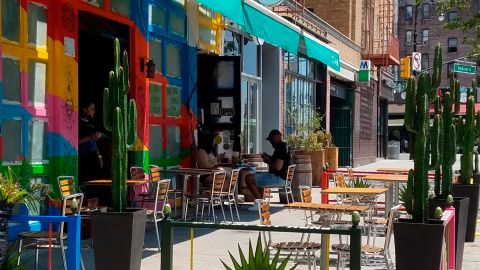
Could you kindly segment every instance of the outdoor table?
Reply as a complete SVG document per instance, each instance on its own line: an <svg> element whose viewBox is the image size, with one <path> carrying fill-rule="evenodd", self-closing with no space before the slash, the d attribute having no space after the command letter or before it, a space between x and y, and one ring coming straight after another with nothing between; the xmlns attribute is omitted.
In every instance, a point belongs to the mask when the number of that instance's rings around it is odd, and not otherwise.
<svg viewBox="0 0 480 270"><path fill-rule="evenodd" d="M387 215L389 209L390 209L395 205L399 204L399 183L401 182L406 183L408 180L408 175L404 174L372 174L364 177L364 180L385 182L388 188L388 192L386 193L385 204L385 215Z"/></svg>
<svg viewBox="0 0 480 270"><path fill-rule="evenodd" d="M160 171L163 173L167 173L184 176L183 177L182 196L182 207L181 216L184 217L187 207L186 203L187 197L186 199L187 187L187 178L192 177L194 177L195 181L196 181L195 186L195 192L198 192L199 188L200 176L204 175L208 175L212 174L216 172L221 172L221 170L217 169L207 169L187 168L172 168L164 170Z"/></svg>
<svg viewBox="0 0 480 270"><path fill-rule="evenodd" d="M379 168L375 171L387 173L404 174L408 174L408 173L410 170L410 168Z"/></svg>
<svg viewBox="0 0 480 270"><path fill-rule="evenodd" d="M132 188L134 193L134 197L133 197L131 205L132 205L132 207L136 200L137 195L136 188L138 186L140 186L149 183L149 180L127 180L127 186ZM106 179L102 179L100 180L94 180L88 181L83 184L86 186L111 186L112 184L112 180Z"/></svg>
<svg viewBox="0 0 480 270"><path fill-rule="evenodd" d="M386 188L360 188L340 187L332 187L334 188L330 188L322 190L321 191L322 194L331 194L348 195L352 197L352 202L353 204L356 200L358 203L360 195L361 196L377 196L388 191L388 189Z"/></svg>

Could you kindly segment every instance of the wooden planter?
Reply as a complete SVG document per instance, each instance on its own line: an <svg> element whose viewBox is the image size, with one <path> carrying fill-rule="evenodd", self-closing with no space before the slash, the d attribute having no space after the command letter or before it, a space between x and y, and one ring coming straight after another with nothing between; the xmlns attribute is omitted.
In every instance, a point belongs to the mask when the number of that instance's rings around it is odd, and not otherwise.
<svg viewBox="0 0 480 270"><path fill-rule="evenodd" d="M325 159L325 163L328 163L329 165L329 170L336 170L338 169L338 165L339 153L338 147L325 147L324 150Z"/></svg>
<svg viewBox="0 0 480 270"><path fill-rule="evenodd" d="M324 150L321 150L317 151L313 151L309 152L311 157L312 171L312 186L320 186L321 184L321 177L323 170L323 166L325 163L325 154Z"/></svg>
<svg viewBox="0 0 480 270"><path fill-rule="evenodd" d="M312 187L312 165L311 156L309 152L299 151L295 151L293 158L292 164L296 165L294 176L292 184L292 189L294 200L300 203L301 199L299 186L307 186ZM284 202L283 198L281 198L281 202Z"/></svg>

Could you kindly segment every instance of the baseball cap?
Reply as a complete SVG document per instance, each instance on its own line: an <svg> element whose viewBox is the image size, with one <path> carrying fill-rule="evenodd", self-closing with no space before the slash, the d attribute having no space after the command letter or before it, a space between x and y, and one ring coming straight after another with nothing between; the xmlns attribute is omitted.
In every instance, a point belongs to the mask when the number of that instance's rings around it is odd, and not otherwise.
<svg viewBox="0 0 480 270"><path fill-rule="evenodd" d="M274 129L272 130L271 130L267 138L266 139L266 140L270 140L273 136L278 135L282 136L281 135L283 134L279 131L280 130Z"/></svg>

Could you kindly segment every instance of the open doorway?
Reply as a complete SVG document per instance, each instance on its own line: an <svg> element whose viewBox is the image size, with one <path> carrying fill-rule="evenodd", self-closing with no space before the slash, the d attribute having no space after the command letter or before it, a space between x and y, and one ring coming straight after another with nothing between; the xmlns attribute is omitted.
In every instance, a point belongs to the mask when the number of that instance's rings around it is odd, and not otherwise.
<svg viewBox="0 0 480 270"><path fill-rule="evenodd" d="M79 69L79 113L82 118L83 107L93 103L95 107L95 113L93 119L89 120L88 130L94 129L102 134L101 138L96 141L98 149L103 161L103 166L100 168L96 155L91 158L85 158L85 152L91 151L92 147L79 147L79 183L95 179L111 179L111 133L105 130L103 123L103 94L104 88L108 86L108 74L113 68L114 63L113 50L113 42L116 37L120 40L121 47L121 51L127 50L129 53L129 27L111 20L86 12L79 12L79 31L78 35L79 45L78 61ZM79 139L81 140L85 133L85 126L79 118Z"/></svg>

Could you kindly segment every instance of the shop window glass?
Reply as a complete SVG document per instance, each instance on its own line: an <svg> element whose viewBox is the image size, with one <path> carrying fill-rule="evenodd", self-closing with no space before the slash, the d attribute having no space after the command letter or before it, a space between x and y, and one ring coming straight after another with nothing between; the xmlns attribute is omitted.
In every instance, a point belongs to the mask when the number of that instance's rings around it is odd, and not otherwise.
<svg viewBox="0 0 480 270"><path fill-rule="evenodd" d="M169 43L166 47L166 57L167 55L166 64L166 73L167 75L172 77L181 78L181 52L180 48L174 45L170 44Z"/></svg>
<svg viewBox="0 0 480 270"><path fill-rule="evenodd" d="M2 73L3 77L3 101L11 101L21 103L20 78L20 60L10 57L6 57L4 54L3 59L3 69Z"/></svg>
<svg viewBox="0 0 480 270"><path fill-rule="evenodd" d="M181 89L177 87L172 86L168 86L167 89L167 116L172 117L179 117L181 114L181 98L180 93L181 95Z"/></svg>
<svg viewBox="0 0 480 270"><path fill-rule="evenodd" d="M307 59L300 57L299 60L299 74L305 76L307 75L307 67L308 63Z"/></svg>
<svg viewBox="0 0 480 270"><path fill-rule="evenodd" d="M28 2L28 16L27 14L28 21L28 42L29 46L34 46L32 47L47 49L47 8L44 6L36 3Z"/></svg>
<svg viewBox="0 0 480 270"><path fill-rule="evenodd" d="M116 13L126 16L129 16L130 14L130 0L110 0L111 10Z"/></svg>
<svg viewBox="0 0 480 270"><path fill-rule="evenodd" d="M45 63L29 60L28 65L28 78L29 100L29 104L40 105L44 105L45 103L46 86L47 74L47 66Z"/></svg>
<svg viewBox="0 0 480 270"><path fill-rule="evenodd" d="M177 158L181 156L181 152L180 133L180 128L178 127L167 127L167 154L169 158Z"/></svg>
<svg viewBox="0 0 480 270"><path fill-rule="evenodd" d="M254 76L258 76L258 48L254 41L246 38L244 38L243 57L243 72Z"/></svg>
<svg viewBox="0 0 480 270"><path fill-rule="evenodd" d="M20 42L20 5L19 0L2 0L1 3L2 30L2 37L11 41Z"/></svg>
<svg viewBox="0 0 480 270"><path fill-rule="evenodd" d="M289 62L288 67L289 65L289 70L296 73L298 72L298 60L297 56L293 54L289 54L288 60Z"/></svg>
<svg viewBox="0 0 480 270"><path fill-rule="evenodd" d="M182 37L185 37L185 17L181 16L178 16L172 13L170 13L170 22L169 26L170 28L170 32L171 32L178 35Z"/></svg>
<svg viewBox="0 0 480 270"><path fill-rule="evenodd" d="M104 5L104 0L82 0L84 1L95 6L99 7L103 7Z"/></svg>
<svg viewBox="0 0 480 270"><path fill-rule="evenodd" d="M149 24L152 25L158 26L164 28L165 28L166 22L166 14L165 9L153 4L150 4L149 7Z"/></svg>
<svg viewBox="0 0 480 270"><path fill-rule="evenodd" d="M199 26L199 39L203 42L210 45L215 45L216 43L216 31L207 27L200 25Z"/></svg>
<svg viewBox="0 0 480 270"><path fill-rule="evenodd" d="M149 147L149 149L150 159L158 159L162 158L163 154L163 145L162 143L163 139L162 130L162 126L156 125L150 125Z"/></svg>
<svg viewBox="0 0 480 270"><path fill-rule="evenodd" d="M150 102L150 113L151 115L160 116L162 115L162 108L163 110L162 101L162 86L161 84L153 83L151 81L149 90Z"/></svg>
<svg viewBox="0 0 480 270"><path fill-rule="evenodd" d="M160 40L154 39L150 39L149 44L150 58L156 63L155 68L156 72L162 73L162 44Z"/></svg>
<svg viewBox="0 0 480 270"><path fill-rule="evenodd" d="M32 163L41 163L48 159L48 141L47 122L40 120L34 120L29 122L29 139L30 159Z"/></svg>
<svg viewBox="0 0 480 270"><path fill-rule="evenodd" d="M21 131L22 129L21 120L13 120L2 120L1 130L3 145L2 150L3 162L10 163L16 162L20 160L22 145L22 135Z"/></svg>
<svg viewBox="0 0 480 270"><path fill-rule="evenodd" d="M214 18L215 14L216 13L212 10L204 6L199 5L199 12L200 14L209 18Z"/></svg>
<svg viewBox="0 0 480 270"><path fill-rule="evenodd" d="M308 69L307 76L310 78L315 78L315 62L313 61L308 61L308 66L307 64Z"/></svg>
<svg viewBox="0 0 480 270"><path fill-rule="evenodd" d="M224 33L224 54L230 56L236 56L241 54L241 49L240 44L242 36L238 34L231 31L226 30Z"/></svg>

